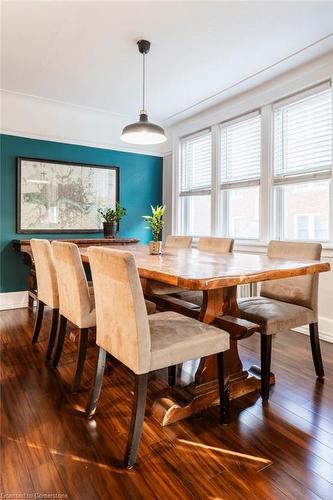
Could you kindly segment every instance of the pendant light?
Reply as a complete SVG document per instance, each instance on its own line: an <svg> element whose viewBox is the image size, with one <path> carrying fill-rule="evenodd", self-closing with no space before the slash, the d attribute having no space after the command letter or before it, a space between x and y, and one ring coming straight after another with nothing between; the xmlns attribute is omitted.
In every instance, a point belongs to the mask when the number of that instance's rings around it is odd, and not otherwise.
<svg viewBox="0 0 333 500"><path fill-rule="evenodd" d="M150 42L146 40L141 40L137 42L139 51L143 57L143 62L142 81L143 79L142 92L143 104L140 113L139 121L126 126L122 132L121 139L125 142L135 144L158 144L166 141L166 137L163 128L148 121L148 115L145 109L145 95L146 89L145 80L146 74L145 76L146 69L145 65L146 61L145 58L150 49Z"/></svg>

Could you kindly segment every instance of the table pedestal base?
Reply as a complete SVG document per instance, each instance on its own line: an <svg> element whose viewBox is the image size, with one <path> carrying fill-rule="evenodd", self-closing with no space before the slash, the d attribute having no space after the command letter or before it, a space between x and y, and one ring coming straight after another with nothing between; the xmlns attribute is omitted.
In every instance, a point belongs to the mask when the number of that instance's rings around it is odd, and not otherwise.
<svg viewBox="0 0 333 500"><path fill-rule="evenodd" d="M214 406L219 405L218 380L214 380L198 385L193 383L183 387L175 387L170 396L157 399L152 406L152 416L163 426L171 424ZM260 378L260 367L253 366L247 371L243 371L237 374L231 375L230 380L231 384L230 391L230 399L233 400L252 392L260 392L261 381ZM270 377L270 385L275 384L275 376L271 372Z"/></svg>
<svg viewBox="0 0 333 500"><path fill-rule="evenodd" d="M163 426L176 422L210 407L219 404L218 375L216 356L210 355L200 359L191 383L174 387L170 396L157 399L152 406L152 416ZM177 308L177 312L193 317L194 313L198 315L198 319L207 324L214 324L216 318L225 315L236 317L240 316L237 300L237 286L233 286L224 288L204 290L201 311L193 311L185 301L183 307L180 299L176 304L165 297L157 298L158 305L164 310ZM238 351L238 342L242 337L230 333L230 347L228 355L228 369L230 381L230 398L235 399L252 392L259 391L261 386L260 373L260 368L251 367L249 371L244 370ZM271 373L270 383L275 384L274 375Z"/></svg>

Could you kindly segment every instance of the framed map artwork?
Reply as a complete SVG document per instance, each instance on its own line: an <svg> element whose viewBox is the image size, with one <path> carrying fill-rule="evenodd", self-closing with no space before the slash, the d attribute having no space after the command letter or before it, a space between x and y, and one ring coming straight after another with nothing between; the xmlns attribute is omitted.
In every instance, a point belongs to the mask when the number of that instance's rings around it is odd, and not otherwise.
<svg viewBox="0 0 333 500"><path fill-rule="evenodd" d="M100 232L102 225L97 209L101 207L109 207L114 208L116 201L119 201L119 167L112 166L108 167L104 166L47 160L17 157L17 233L87 233Z"/></svg>

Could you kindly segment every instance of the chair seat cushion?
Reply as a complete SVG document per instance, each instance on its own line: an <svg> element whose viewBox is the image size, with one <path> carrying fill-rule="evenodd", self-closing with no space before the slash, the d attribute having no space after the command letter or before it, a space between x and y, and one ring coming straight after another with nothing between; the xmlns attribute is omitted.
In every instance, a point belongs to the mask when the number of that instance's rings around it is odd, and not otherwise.
<svg viewBox="0 0 333 500"><path fill-rule="evenodd" d="M148 300L145 300L146 310L147 308L147 313L148 315L156 313L156 305L155 303Z"/></svg>
<svg viewBox="0 0 333 500"><path fill-rule="evenodd" d="M198 290L199 291L191 290L186 290L188 291L183 291L179 293L173 293L172 295L177 298L185 301L197 305L201 307L202 305L203 299L203 295L202 291Z"/></svg>
<svg viewBox="0 0 333 500"><path fill-rule="evenodd" d="M151 335L151 366L150 370L154 370L181 363L185 361L225 351L229 349L229 334L222 330L174 312L166 311L148 316Z"/></svg>
<svg viewBox="0 0 333 500"><path fill-rule="evenodd" d="M250 297L238 299L238 303L242 318L252 322L257 323L260 327L259 332L270 335L293 328L312 323L317 321L315 312L305 307L264 297Z"/></svg>

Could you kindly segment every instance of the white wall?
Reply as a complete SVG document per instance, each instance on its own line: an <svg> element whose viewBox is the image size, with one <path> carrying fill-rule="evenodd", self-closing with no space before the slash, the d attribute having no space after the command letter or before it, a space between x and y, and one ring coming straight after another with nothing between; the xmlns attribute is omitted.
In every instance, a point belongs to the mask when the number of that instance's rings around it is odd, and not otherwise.
<svg viewBox="0 0 333 500"><path fill-rule="evenodd" d="M161 155L170 150L170 142L152 146L133 146L125 144L120 138L121 132L124 126L134 120L129 117L105 112L99 110L21 94L1 90L1 133L46 140L76 144L102 148L156 155Z"/></svg>
<svg viewBox="0 0 333 500"><path fill-rule="evenodd" d="M170 152L168 155L164 156L163 161L163 203L166 207L166 214L164 218L164 222L163 239L165 240L166 236L172 233L172 210L173 206L172 201L172 155Z"/></svg>
<svg viewBox="0 0 333 500"><path fill-rule="evenodd" d="M165 163L165 183L163 187L164 197L164 203L170 207L168 214L169 218L175 208L173 189L173 174L177 169L179 145L179 137L189 134L264 106L307 87L314 85L324 80L333 78L333 53L331 52L326 55L286 73L249 91L238 95L178 123L171 128L173 153L172 166L170 166L170 156ZM319 325L321 338L333 342L333 271L326 273L322 273L320 277L319 296ZM235 250L258 253L266 252L266 245L262 243L253 246L235 245ZM333 250L332 246L323 249L323 259L328 260L333 270ZM171 221L165 225L170 229L170 234L173 231Z"/></svg>
<svg viewBox="0 0 333 500"><path fill-rule="evenodd" d="M282 74L248 91L241 93L203 111L181 121L171 127L171 132L173 140L173 151L175 146L175 142L180 137L197 131L218 123L234 118L297 92L304 88L317 84L325 80L333 77L333 50L325 55L314 60Z"/></svg>

